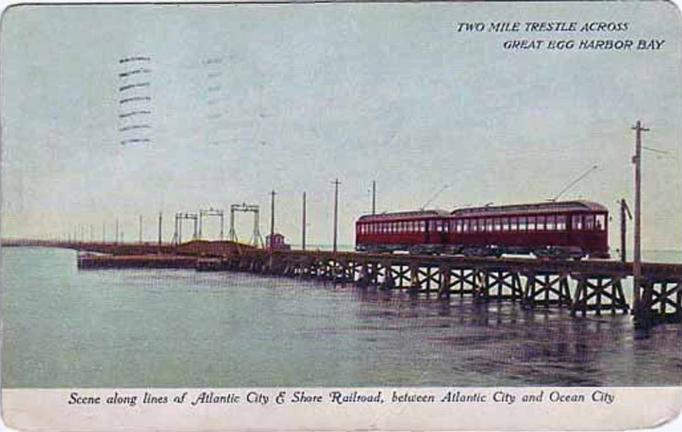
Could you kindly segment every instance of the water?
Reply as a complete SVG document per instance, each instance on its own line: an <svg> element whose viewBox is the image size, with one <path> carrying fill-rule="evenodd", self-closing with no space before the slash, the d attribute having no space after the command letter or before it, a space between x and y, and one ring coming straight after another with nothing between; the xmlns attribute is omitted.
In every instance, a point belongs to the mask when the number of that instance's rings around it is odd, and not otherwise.
<svg viewBox="0 0 682 432"><path fill-rule="evenodd" d="M4 346L1 380L6 388L102 387L383 386L682 385L682 325L659 326L647 334L635 333L629 316L572 318L559 309L530 311L507 302L480 305L454 297L448 302L396 292L383 292L236 273L201 273L185 270L127 270L77 271L75 252L33 248L18 248L2 250ZM660 260L682 258L682 254L659 253Z"/></svg>

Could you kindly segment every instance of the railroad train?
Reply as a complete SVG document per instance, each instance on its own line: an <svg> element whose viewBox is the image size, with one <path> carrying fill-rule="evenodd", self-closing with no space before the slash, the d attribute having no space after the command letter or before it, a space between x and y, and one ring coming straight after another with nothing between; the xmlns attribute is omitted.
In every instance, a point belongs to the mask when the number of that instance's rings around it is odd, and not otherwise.
<svg viewBox="0 0 682 432"><path fill-rule="evenodd" d="M356 221L356 250L360 252L406 252L420 254L461 254L467 256L500 256L504 254L533 255L540 258L609 258L608 233L608 209L599 203L582 200L570 201L460 208L450 212L442 210L425 210L364 215Z"/></svg>

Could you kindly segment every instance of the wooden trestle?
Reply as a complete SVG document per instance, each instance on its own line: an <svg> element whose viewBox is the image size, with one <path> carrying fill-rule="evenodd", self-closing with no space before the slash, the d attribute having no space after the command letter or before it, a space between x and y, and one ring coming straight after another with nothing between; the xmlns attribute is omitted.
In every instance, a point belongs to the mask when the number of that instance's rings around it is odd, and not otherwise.
<svg viewBox="0 0 682 432"><path fill-rule="evenodd" d="M350 252L302 251L268 251L260 249L242 249L236 253L213 255L203 253L197 258L196 269L206 271L241 271L289 277L309 278L337 284L352 284L362 289L403 290L415 294L424 293L446 299L452 296L470 297L479 303L507 301L517 302L529 309L554 307L565 308L573 315L628 313L631 309L624 293L623 281L631 276L631 264L616 261L598 260L567 261L524 258L475 258L471 257L394 254L369 254ZM682 322L682 264L643 263L639 287L642 301L632 310L637 326L648 326L666 322ZM87 266L84 258L82 268L93 268L97 266Z"/></svg>

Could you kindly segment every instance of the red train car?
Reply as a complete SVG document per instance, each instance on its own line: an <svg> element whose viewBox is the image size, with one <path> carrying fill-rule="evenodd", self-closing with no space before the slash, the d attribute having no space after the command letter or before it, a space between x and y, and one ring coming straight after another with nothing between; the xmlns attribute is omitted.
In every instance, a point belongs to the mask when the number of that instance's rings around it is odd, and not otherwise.
<svg viewBox="0 0 682 432"><path fill-rule="evenodd" d="M603 205L588 201L566 201L459 209L453 211L449 222L447 243L449 252L462 253L469 255L531 254L540 257L551 257L576 258L587 256L598 258L608 258L608 210Z"/></svg>
<svg viewBox="0 0 682 432"><path fill-rule="evenodd" d="M357 251L380 252L406 251L413 253L448 253L475 256L499 256L503 254L532 254L539 257L576 258L587 256L599 258L608 258L608 210L600 204L588 201L566 201L541 203L456 209L450 213L440 210L430 210L361 216L356 223L356 247Z"/></svg>
<svg viewBox="0 0 682 432"><path fill-rule="evenodd" d="M413 211L361 216L356 223L356 250L368 252L386 252L405 251L413 253L437 253L442 252L447 238L446 232L450 216L449 212L441 210L425 210L421 211Z"/></svg>

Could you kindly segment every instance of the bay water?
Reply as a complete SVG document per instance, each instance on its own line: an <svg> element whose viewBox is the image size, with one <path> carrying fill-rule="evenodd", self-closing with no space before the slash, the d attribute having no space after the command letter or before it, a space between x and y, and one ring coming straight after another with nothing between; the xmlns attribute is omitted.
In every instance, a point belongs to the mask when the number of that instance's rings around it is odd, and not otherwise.
<svg viewBox="0 0 682 432"><path fill-rule="evenodd" d="M567 310L559 308L528 310L510 302L474 303L470 298L445 300L397 291L388 292L308 281L231 272L202 273L191 270L77 270L75 251L37 248L7 248L2 250L2 318L3 324L2 383L7 388L120 387L439 386L519 386L548 385L571 386L641 386L682 384L682 324L662 325L645 332L634 331L630 315L571 317ZM682 262L682 251L649 251L644 254L649 261Z"/></svg>

